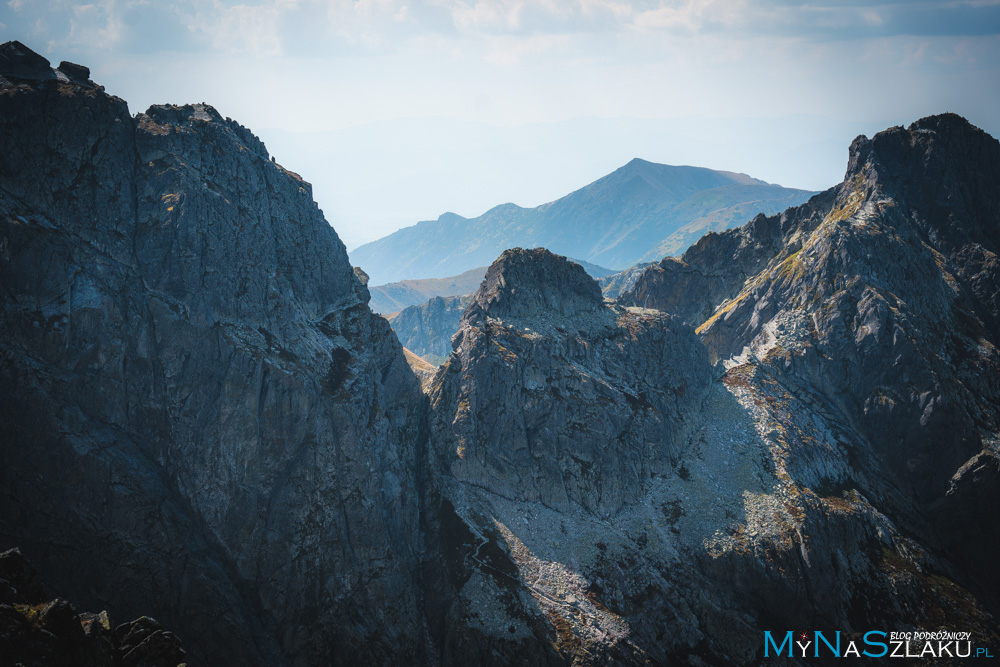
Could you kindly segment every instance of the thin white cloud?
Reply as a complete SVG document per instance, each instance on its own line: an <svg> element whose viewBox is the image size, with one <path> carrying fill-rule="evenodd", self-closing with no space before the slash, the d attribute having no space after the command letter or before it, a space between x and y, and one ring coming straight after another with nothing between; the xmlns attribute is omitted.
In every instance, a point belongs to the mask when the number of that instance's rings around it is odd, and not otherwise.
<svg viewBox="0 0 1000 667"><path fill-rule="evenodd" d="M884 20L878 11L873 10L871 11L864 11L860 14L866 24L877 27L884 24Z"/></svg>
<svg viewBox="0 0 1000 667"><path fill-rule="evenodd" d="M282 54L281 41L277 31L277 22L281 11L277 4L256 6L240 5L218 9L210 22L202 23L196 27L207 33L213 48L218 51L235 53L248 52L264 56L277 56ZM203 30L207 24L209 30Z"/></svg>
<svg viewBox="0 0 1000 667"><path fill-rule="evenodd" d="M361 233L376 218L412 223L417 217L411 199L448 184L450 172L470 177L461 187L421 207L430 216L447 209L469 182L488 182L481 172L497 150L511 151L511 164L539 162L565 152L574 163L604 151L609 169L636 155L662 160L702 161L704 138L690 136L691 152L677 157L677 137L663 138L659 155L648 154L650 130L673 127L678 116L698 117L706 134L732 125L734 115L820 114L845 120L872 122L872 130L950 109L995 132L1000 126L1000 91L994 84L1000 63L1000 0L877 2L854 0L564 0L90 0L4 0L0 40L19 39L56 62L65 58L91 66L95 79L140 110L152 103L206 101L266 136L267 128L323 132L340 128L336 143L322 144L311 164L291 147L268 143L280 161L313 180L326 213L341 209L337 231ZM580 117L651 119L629 139L578 130ZM797 167L784 172L755 171L758 159L773 149L771 140L747 152L745 164L713 163L793 185ZM510 127L539 123L523 141L477 142L498 127ZM405 119L442 117L436 135L407 150L406 140L426 131ZM753 124L721 140L718 156L731 155L732 145L753 137ZM484 187L472 209L520 197ZM358 166L367 160L375 183L358 195ZM834 142L832 172L842 171L847 138ZM451 136L460 121L480 122L480 129L456 141ZM384 122L363 141L349 143L358 125ZM564 129L563 143L544 145L556 125ZM376 214L377 200L393 200L396 212ZM372 159L371 143L384 135L382 151ZM778 122L774 140L795 133ZM400 165L388 182L382 173L389 164ZM814 140L800 128L797 140L804 145ZM453 146L445 157L437 156L443 145ZM391 180L393 197L383 196Z"/></svg>
<svg viewBox="0 0 1000 667"><path fill-rule="evenodd" d="M642 29L656 29L679 30L691 32L698 32L709 26L722 27L731 27L746 23L747 5L746 0L686 0L682 2L674 2L637 14L634 20L635 27Z"/></svg>
<svg viewBox="0 0 1000 667"><path fill-rule="evenodd" d="M565 35L559 35L541 34L524 36L504 35L496 35L488 37L486 41L488 46L484 55L485 61L491 64L508 66L519 64L527 60L531 60L554 51L565 50L571 39Z"/></svg>
<svg viewBox="0 0 1000 667"><path fill-rule="evenodd" d="M78 5L72 7L69 31L62 43L72 47L85 47L98 44L112 46L116 45L121 39L123 32L123 23L119 4L114 0L101 0L92 4Z"/></svg>
<svg viewBox="0 0 1000 667"><path fill-rule="evenodd" d="M1000 34L1000 0L959 0L945 3L921 1L905 3L772 0L324 0L266 0L253 4L223 0L183 0L161 4L146 0L96 0L85 4L62 0L45 4L36 0L6 0L13 14L5 29L44 37L52 48L138 53L182 51L324 58L427 50L436 44L441 53L476 54L490 64L510 64L531 56L597 60L611 60L645 55L657 62L668 54L656 41L710 34L725 35L728 44L752 44L759 38L805 42L874 40L897 35L925 36L942 35L964 36ZM604 41L595 49L596 36L613 36L618 43ZM637 35L646 35L647 43L631 44ZM514 39L489 41L488 37L506 35Z"/></svg>
<svg viewBox="0 0 1000 667"><path fill-rule="evenodd" d="M450 9L456 26L461 30L479 32L510 31L518 31L522 29L522 14L525 8L525 2L521 0L479 0L471 3L461 2L453 4Z"/></svg>

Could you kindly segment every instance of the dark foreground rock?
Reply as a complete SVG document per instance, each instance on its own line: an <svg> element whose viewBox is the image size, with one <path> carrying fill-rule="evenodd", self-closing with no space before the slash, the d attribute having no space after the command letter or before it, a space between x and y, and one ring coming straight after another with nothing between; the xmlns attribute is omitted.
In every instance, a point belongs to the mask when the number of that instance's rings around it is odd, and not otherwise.
<svg viewBox="0 0 1000 667"><path fill-rule="evenodd" d="M21 665L25 667L60 667L68 665L88 667L178 667L185 664L185 652L177 636L162 627L155 619L144 616L114 628L106 610L99 613L80 612L68 601L61 598L49 599L34 568L17 548L0 553L0 657L3 665Z"/></svg>

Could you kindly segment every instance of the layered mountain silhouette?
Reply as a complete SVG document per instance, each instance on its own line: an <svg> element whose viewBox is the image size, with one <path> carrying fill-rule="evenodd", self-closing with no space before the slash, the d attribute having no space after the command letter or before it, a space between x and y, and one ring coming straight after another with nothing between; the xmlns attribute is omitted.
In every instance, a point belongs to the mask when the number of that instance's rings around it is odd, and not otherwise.
<svg viewBox="0 0 1000 667"><path fill-rule="evenodd" d="M253 133L206 105L158 105L135 115L70 62L54 68L19 42L0 46L0 376L0 609L0 649L16 644L18 661L39 661L80 641L109 642L101 654L130 665L124 651L159 636L147 659L212 665L554 665L755 664L765 661L764 631L822 630L843 648L870 630L969 631L975 646L997 647L1000 588L992 563L1000 538L998 503L1000 142L948 113L853 142L845 182L797 207L701 239L684 253L620 277L617 302L578 264L543 248L498 251L466 304L437 371L409 355L383 318L371 313L368 288L312 199L309 184L274 161ZM51 598L23 584L14 546L73 604L118 618L153 615L116 630L63 604L32 608Z"/></svg>
<svg viewBox="0 0 1000 667"><path fill-rule="evenodd" d="M883 463L892 483L917 505L939 539L953 545L955 555L978 580L997 592L998 574L988 564L997 546L1000 440L1000 260L1000 147L995 140L957 115L945 114L854 141L845 183L775 217L760 216L741 229L703 238L680 258L669 258L646 270L620 301L665 310L695 326L713 359L757 360L778 367L781 375L812 387L845 423L850 423Z"/></svg>
<svg viewBox="0 0 1000 667"><path fill-rule="evenodd" d="M384 315L404 346L427 362L437 365L444 361L451 349L451 338L457 332L462 314L472 299L474 290L461 291L467 284L456 277L452 279L415 281L407 281L385 286L387 292L398 285L400 300L417 297L416 289L402 291L411 285L422 287L429 284L435 287L443 286L439 294L421 303L410 305L395 312L383 306L382 310L376 307L376 300L380 299L379 287L372 288L372 309L377 312L388 313ZM592 278L597 278L605 298L615 298L632 287L651 263L644 263L620 272L595 272L592 266L578 261ZM461 278L487 272L485 268L464 274ZM462 296L447 296L454 293Z"/></svg>
<svg viewBox="0 0 1000 667"><path fill-rule="evenodd" d="M465 296L475 291L485 276L488 266L481 266L458 275L441 278L435 278L404 280L383 285L368 285L371 296L369 304L373 311L385 315L395 313L410 306L417 305L438 297ZM600 279L610 276L617 272L580 260L573 260L580 264L592 277Z"/></svg>
<svg viewBox="0 0 1000 667"><path fill-rule="evenodd" d="M488 267L476 268L458 275L437 279L425 279L407 280L381 285L368 285L371 296L369 304L374 312L386 315L397 313L409 307L442 297L447 298L470 294L478 288Z"/></svg>
<svg viewBox="0 0 1000 667"><path fill-rule="evenodd" d="M430 363L439 365L446 360L452 349L451 338L457 332L462 315L472 300L472 293L463 296L435 297L422 304L408 307L386 317L401 342L404 346Z"/></svg>
<svg viewBox="0 0 1000 667"><path fill-rule="evenodd" d="M758 212L775 213L806 200L812 193L769 184L742 174L685 166L670 166L635 159L618 170L558 200L533 208L523 208L511 203L500 205L471 220L448 212L435 221L424 221L351 251L352 262L362 267L376 284L418 278L441 278L490 264L505 248L543 246L561 254L619 271L644 261L659 261L663 256L680 252L707 231L719 231L742 223Z"/></svg>

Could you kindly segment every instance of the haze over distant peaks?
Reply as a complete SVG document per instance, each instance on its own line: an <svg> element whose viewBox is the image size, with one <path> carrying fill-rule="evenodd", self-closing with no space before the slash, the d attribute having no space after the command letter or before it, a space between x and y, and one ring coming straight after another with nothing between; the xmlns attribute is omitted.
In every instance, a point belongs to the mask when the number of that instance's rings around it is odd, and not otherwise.
<svg viewBox="0 0 1000 667"><path fill-rule="evenodd" d="M369 286L371 297L369 305L374 312L387 315L438 297L455 297L468 295L477 290L487 272L488 266L480 266L457 275L440 278L410 279L379 285ZM570 259L575 263L580 264L589 275L596 279L608 278L618 272L581 260Z"/></svg>
<svg viewBox="0 0 1000 667"><path fill-rule="evenodd" d="M743 174L694 167L657 164L636 158L612 173L560 199L532 209L509 203L497 206L478 217L469 219L447 212L434 221L425 221L353 250L351 260L362 267L376 284L415 278L441 278L487 265L507 248L541 246L564 255L614 269L625 269L641 261L656 261L667 255L680 253L707 231L718 231L742 224L758 213L775 213L806 201L814 193L773 185Z"/></svg>

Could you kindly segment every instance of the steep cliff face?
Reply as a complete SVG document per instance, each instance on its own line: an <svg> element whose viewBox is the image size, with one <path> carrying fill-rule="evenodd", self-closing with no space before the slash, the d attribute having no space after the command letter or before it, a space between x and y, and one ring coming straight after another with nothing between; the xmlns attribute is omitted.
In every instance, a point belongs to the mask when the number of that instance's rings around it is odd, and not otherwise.
<svg viewBox="0 0 1000 667"><path fill-rule="evenodd" d="M513 499L534 501L555 509L574 503L606 516L640 495L646 479L672 469L674 428L696 404L709 375L703 348L690 331L674 329L667 318L634 313L605 306L596 282L580 267L543 249L524 251L506 251L491 267L462 319L453 343L456 351L431 393L438 426L436 448L455 477Z"/></svg>
<svg viewBox="0 0 1000 667"><path fill-rule="evenodd" d="M685 419L700 404L711 376L704 350L690 329L654 312L633 312L605 305L598 286L580 266L542 249L506 251L490 268L462 318L450 359L439 371L429 392L434 410L434 468L439 472L430 504L438 503L430 546L443 564L430 604L441 607L435 615L446 665L465 656L489 662L522 660L556 664L592 651L604 658L632 662L645 655L628 640L628 622L588 591L589 581L552 558L552 553L590 559L599 547L616 558L628 548L620 535L590 532L590 546L580 545L592 524L602 525L640 501L657 479L674 476ZM629 581L648 574L645 563L630 556L635 566L625 566ZM630 585L609 571L600 571L614 588Z"/></svg>
<svg viewBox="0 0 1000 667"><path fill-rule="evenodd" d="M925 373L944 373L913 354L888 361L909 364L909 385L881 366L877 351L865 352L866 339L885 335L875 322L859 322L839 347L807 350L789 347L796 331L815 339L824 321L800 309L813 302L810 293L770 291L739 319L723 306L699 330L710 354L732 350L724 365L711 367L690 326L642 308L604 305L598 287L546 252L511 251L496 261L462 319L452 355L431 386L440 525L429 545L443 553L438 600L451 629L442 643L445 657L483 648L508 657L529 654L538 663L625 664L691 659L748 664L763 658L762 630L818 627L860 632L876 627L967 628L986 642L997 641L986 553L997 540L994 517L981 517L978 529L970 525L972 515L995 506L995 455L986 440L969 449L961 413L926 408L915 425L906 414L882 413L882 439L863 410L879 403L856 398L878 372L885 391L912 391ZM770 278L772 288L796 273L807 286L826 280L823 268L788 266L809 249L809 234L847 221L804 206L776 219L758 218L741 230L701 244L681 261L662 262L648 277L676 274L711 295L732 286ZM878 228L886 243L837 241L829 252L851 273L833 276L838 300L865 276L909 270L892 251L900 238L919 255L922 245L908 235L909 215ZM897 346L953 335L955 321L902 320L903 296L893 303ZM969 373L992 369L992 343L981 335L982 356L964 362ZM811 207L853 205L846 189L814 198ZM691 320L705 307L686 295L665 294ZM932 465L960 465L943 473L947 486L933 486ZM883 435L903 428L930 430L900 441ZM760 332L745 352L737 334L755 326ZM711 336L719 322L731 322L734 338ZM985 393L997 375L967 380ZM700 270L693 257L712 258L715 273ZM970 414L987 414L988 404L965 403ZM922 287L898 291L917 302ZM827 370L825 365L847 370L847 382ZM964 399L946 384L944 401ZM716 242L731 260L706 251ZM760 312L785 313L776 322ZM922 270L940 269L932 257Z"/></svg>
<svg viewBox="0 0 1000 667"><path fill-rule="evenodd" d="M48 579L77 599L129 615L152 612L178 631L194 657L216 664L419 661L424 646L420 607L417 463L423 440L424 399L389 326L367 308L368 291L354 276L342 244L313 203L309 184L271 161L261 141L207 105L154 107L132 119L124 102L89 82L69 79L7 46L0 94L0 194L2 314L2 478L5 492L0 500L0 540L24 547Z"/></svg>
<svg viewBox="0 0 1000 667"><path fill-rule="evenodd" d="M998 351L1000 200L1000 143L955 115L923 118L906 129L896 128L853 142L845 183L802 206L771 218L759 217L741 229L707 237L679 259L667 259L648 272L622 300L676 313L697 328L714 358L758 359L813 387L841 412L882 461L891 480L911 500L960 562L995 594L999 579L988 563L1000 533L995 514L978 516L984 506L966 499L997 496L997 445L1000 434L1000 355Z"/></svg>

